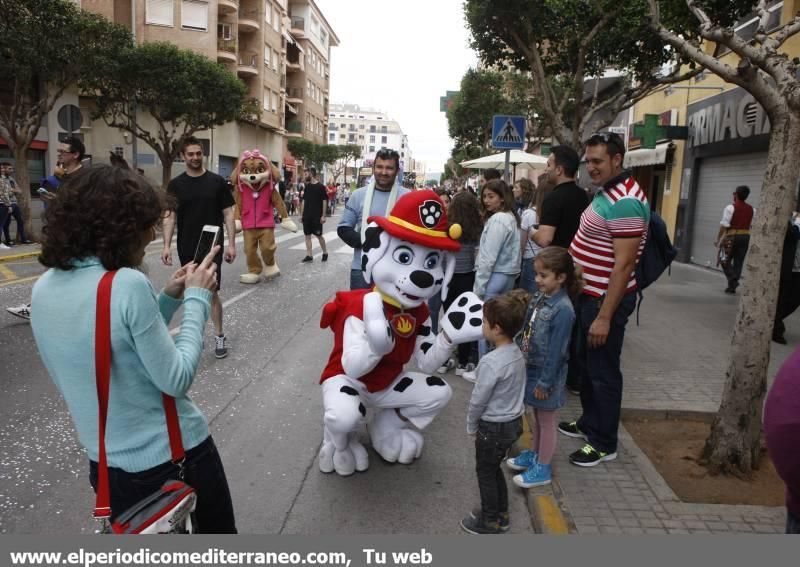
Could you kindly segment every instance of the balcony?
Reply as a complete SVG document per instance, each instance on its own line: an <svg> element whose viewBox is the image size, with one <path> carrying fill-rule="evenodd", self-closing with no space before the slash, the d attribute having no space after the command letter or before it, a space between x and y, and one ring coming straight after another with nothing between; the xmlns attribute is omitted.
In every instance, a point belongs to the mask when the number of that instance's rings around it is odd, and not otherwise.
<svg viewBox="0 0 800 567"><path fill-rule="evenodd" d="M237 50L236 40L232 39L228 39L218 38L217 43L218 50L217 57L218 62L227 63L237 63L236 48Z"/></svg>
<svg viewBox="0 0 800 567"><path fill-rule="evenodd" d="M303 104L303 89L301 88L291 87L287 89L287 102L294 104Z"/></svg>
<svg viewBox="0 0 800 567"><path fill-rule="evenodd" d="M298 120L287 120L286 124L287 136L290 137L302 137L303 128L302 121Z"/></svg>
<svg viewBox="0 0 800 567"><path fill-rule="evenodd" d="M291 33L297 37L301 38L305 38L305 19L301 17L291 16Z"/></svg>
<svg viewBox="0 0 800 567"><path fill-rule="evenodd" d="M238 11L239 7L239 0L219 0L218 5L218 13L223 14L230 14Z"/></svg>
<svg viewBox="0 0 800 567"><path fill-rule="evenodd" d="M238 24L240 33L248 33L257 32L260 28L259 18L257 10L240 10Z"/></svg>
<svg viewBox="0 0 800 567"><path fill-rule="evenodd" d="M239 77L253 77L258 75L258 55L253 52L240 53L239 60L239 64L237 70Z"/></svg>

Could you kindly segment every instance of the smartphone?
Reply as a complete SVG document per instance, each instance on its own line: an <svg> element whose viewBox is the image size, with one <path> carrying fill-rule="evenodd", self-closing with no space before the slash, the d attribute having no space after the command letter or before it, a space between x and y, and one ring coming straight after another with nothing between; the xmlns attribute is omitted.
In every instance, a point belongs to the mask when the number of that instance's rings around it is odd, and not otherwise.
<svg viewBox="0 0 800 567"><path fill-rule="evenodd" d="M193 261L199 265L212 249L218 242L220 234L220 229L218 226L210 225L205 225L202 230Z"/></svg>
<svg viewBox="0 0 800 567"><path fill-rule="evenodd" d="M43 187L39 187L37 190L37 194L38 192L41 196L42 195L50 193L47 189Z"/></svg>

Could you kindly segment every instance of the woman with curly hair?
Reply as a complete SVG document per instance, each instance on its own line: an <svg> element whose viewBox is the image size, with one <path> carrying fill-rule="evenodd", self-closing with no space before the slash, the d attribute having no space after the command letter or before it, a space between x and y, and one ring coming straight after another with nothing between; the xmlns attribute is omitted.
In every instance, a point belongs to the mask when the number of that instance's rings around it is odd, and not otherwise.
<svg viewBox="0 0 800 567"><path fill-rule="evenodd" d="M108 466L112 520L161 487L166 480L177 478L180 467L172 462L162 394L174 396L186 458L182 465L185 481L197 491L196 526L202 533L236 533L233 508L223 466L203 414L187 395L195 376L202 349L203 330L209 314L212 290L216 289L215 248L199 265L191 263L176 271L158 296L145 275L135 267L143 263L146 247L152 240L166 208L161 196L143 177L129 171L100 164L66 181L48 209L40 262L50 268L33 287L32 328L39 352L49 373L64 398L90 461L90 484L97 490L99 426L95 363L95 320L98 283L106 272L116 270L111 297L111 376L105 441ZM174 342L166 325L182 305L184 312L178 336Z"/></svg>

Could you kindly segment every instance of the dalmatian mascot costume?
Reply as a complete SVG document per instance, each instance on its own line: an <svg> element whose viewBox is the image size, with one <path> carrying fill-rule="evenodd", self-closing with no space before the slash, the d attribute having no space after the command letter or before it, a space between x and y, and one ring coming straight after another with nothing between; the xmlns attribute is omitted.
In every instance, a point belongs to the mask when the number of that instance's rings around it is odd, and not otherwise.
<svg viewBox="0 0 800 567"><path fill-rule="evenodd" d="M449 227L443 203L432 190L410 192L399 199L387 217L369 217L363 245L362 268L366 281L374 286L371 290L340 291L322 310L321 328L330 327L334 334L334 346L321 378L324 412L324 438L318 457L320 471L345 476L368 469L368 452L357 438L358 429L367 416L367 408L375 410L367 426L373 448L385 461L409 464L420 457L424 445L421 432L448 403L453 392L444 379L431 375L450 357L453 344L473 341L481 337L482 303L471 291L459 296L443 319L440 333L434 336L426 301L439 292L444 299L455 268L454 251L459 250L460 225ZM411 359L422 373L405 371L404 367Z"/></svg>
<svg viewBox="0 0 800 567"><path fill-rule="evenodd" d="M281 227L295 233L299 228L288 216L284 203L276 186L280 171L257 149L243 152L236 169L234 177L236 181L235 199L244 237L244 248L249 272L240 276L240 283L255 284L260 281L262 274L267 278L278 276L280 272L275 260L275 252L277 248L274 235L275 222L273 209L277 209L281 219ZM264 261L259 256L259 248Z"/></svg>

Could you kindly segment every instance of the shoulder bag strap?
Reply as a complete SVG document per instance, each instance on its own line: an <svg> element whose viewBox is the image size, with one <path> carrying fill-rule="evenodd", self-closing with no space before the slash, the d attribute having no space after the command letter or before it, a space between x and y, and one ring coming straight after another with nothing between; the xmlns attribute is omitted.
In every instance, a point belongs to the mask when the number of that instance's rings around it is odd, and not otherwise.
<svg viewBox="0 0 800 567"><path fill-rule="evenodd" d="M115 270L105 273L98 285L96 308L95 343L95 364L99 417L98 440L98 472L95 509L93 514L95 518L107 518L111 515L108 466L105 445L105 436L109 398L111 361L110 308L112 283L117 271ZM185 458L175 398L166 394L161 394L165 411L172 458L172 463L181 464Z"/></svg>

